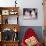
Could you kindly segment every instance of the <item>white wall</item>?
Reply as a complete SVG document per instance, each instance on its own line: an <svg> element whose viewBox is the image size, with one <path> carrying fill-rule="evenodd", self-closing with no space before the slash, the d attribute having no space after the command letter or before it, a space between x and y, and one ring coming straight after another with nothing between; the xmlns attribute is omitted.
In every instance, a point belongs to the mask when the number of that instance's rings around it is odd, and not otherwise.
<svg viewBox="0 0 46 46"><path fill-rule="evenodd" d="M20 6L19 11L19 16L20 14L19 21L21 23L18 23L22 26L43 26L43 19L44 15L43 17L43 11L42 0L17 0L18 4L19 8ZM23 17L23 11L22 13L23 9L24 8L37 8L38 10L38 19L34 20L24 20ZM14 1L16 0L0 0L0 6L4 7L5 5L5 7L10 6L14 6L15 5Z"/></svg>
<svg viewBox="0 0 46 46"><path fill-rule="evenodd" d="M43 17L43 11L42 0L24 0L23 4L21 4L23 8L37 8L38 10L38 19L34 20L24 20L22 16L22 19L20 15L21 20L21 22L20 20L21 25L26 26L43 26L43 19L44 15ZM22 8L21 7L21 9L22 9ZM23 20L23 21L22 22L22 20Z"/></svg>
<svg viewBox="0 0 46 46"><path fill-rule="evenodd" d="M0 0L0 6L2 7L6 6L4 7L14 6L15 2L14 4L14 0Z"/></svg>

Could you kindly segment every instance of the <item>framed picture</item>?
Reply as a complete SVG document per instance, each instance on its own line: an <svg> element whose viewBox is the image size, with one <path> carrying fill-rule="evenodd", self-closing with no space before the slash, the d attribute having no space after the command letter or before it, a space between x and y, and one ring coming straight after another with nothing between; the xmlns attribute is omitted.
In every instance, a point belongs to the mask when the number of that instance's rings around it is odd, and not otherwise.
<svg viewBox="0 0 46 46"><path fill-rule="evenodd" d="M38 13L38 12L37 8L23 8L23 15L24 19L28 20L37 19Z"/></svg>
<svg viewBox="0 0 46 46"><path fill-rule="evenodd" d="M17 24L18 22L18 17L16 16L3 16L3 22L1 23L6 24Z"/></svg>
<svg viewBox="0 0 46 46"><path fill-rule="evenodd" d="M21 26L20 30L21 31L19 36L22 36L20 37L20 41L25 39L29 39L30 36L32 36L32 34L36 37L37 40L40 44L37 45L40 45L41 44L41 46L44 46L44 31L43 31L42 26L34 26L32 27L32 26ZM35 40L31 40L31 41L35 41ZM32 42L35 43L35 42ZM34 35L34 34L36 34ZM33 31L33 32L32 32ZM39 33L38 32L39 32ZM26 35L25 35L26 34ZM29 34L29 35L28 34ZM35 36L36 35L36 36ZM26 37L26 38L25 38ZM46 38L45 38L46 39Z"/></svg>
<svg viewBox="0 0 46 46"><path fill-rule="evenodd" d="M16 15L18 12L14 10L10 10L9 14L12 15Z"/></svg>
<svg viewBox="0 0 46 46"><path fill-rule="evenodd" d="M9 15L9 10L2 10L2 15Z"/></svg>
<svg viewBox="0 0 46 46"><path fill-rule="evenodd" d="M17 24L18 22L18 17L16 16L9 16L8 19L8 24Z"/></svg>
<svg viewBox="0 0 46 46"><path fill-rule="evenodd" d="M15 15L19 12L14 12L12 11L11 10L10 15Z"/></svg>

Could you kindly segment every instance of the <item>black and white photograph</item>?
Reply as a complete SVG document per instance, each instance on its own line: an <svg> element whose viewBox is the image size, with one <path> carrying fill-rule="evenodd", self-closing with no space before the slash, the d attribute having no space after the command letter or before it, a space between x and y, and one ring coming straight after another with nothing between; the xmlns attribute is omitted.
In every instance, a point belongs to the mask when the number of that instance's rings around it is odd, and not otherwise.
<svg viewBox="0 0 46 46"><path fill-rule="evenodd" d="M24 19L28 19L26 20L30 19L28 20L37 19L38 13L38 12L37 8L23 8L23 13Z"/></svg>

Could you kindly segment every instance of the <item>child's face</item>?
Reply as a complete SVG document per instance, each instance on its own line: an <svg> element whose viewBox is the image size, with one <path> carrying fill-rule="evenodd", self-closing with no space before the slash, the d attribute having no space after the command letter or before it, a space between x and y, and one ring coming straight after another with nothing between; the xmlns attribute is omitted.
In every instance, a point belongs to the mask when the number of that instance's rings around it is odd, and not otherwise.
<svg viewBox="0 0 46 46"><path fill-rule="evenodd" d="M37 40L34 36L31 37L25 40L26 44L31 46L32 45L36 45L38 41Z"/></svg>
<svg viewBox="0 0 46 46"><path fill-rule="evenodd" d="M29 11L25 11L25 14L26 16L30 16L30 12Z"/></svg>

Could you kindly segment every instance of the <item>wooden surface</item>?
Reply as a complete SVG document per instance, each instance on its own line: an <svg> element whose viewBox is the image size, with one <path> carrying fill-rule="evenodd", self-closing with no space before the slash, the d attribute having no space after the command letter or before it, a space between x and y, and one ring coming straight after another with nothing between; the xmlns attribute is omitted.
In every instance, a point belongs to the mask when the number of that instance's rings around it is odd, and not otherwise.
<svg viewBox="0 0 46 46"><path fill-rule="evenodd" d="M20 28L20 27L17 23L16 25L14 24L2 24L1 26L0 24L1 28L0 26L2 32L5 28L13 29L12 30L14 31L15 28L18 32Z"/></svg>
<svg viewBox="0 0 46 46"><path fill-rule="evenodd" d="M0 45L1 46L18 46L18 41L4 41L2 42L1 40Z"/></svg>
<svg viewBox="0 0 46 46"><path fill-rule="evenodd" d="M44 30L44 42L45 46L46 46L46 30Z"/></svg>
<svg viewBox="0 0 46 46"><path fill-rule="evenodd" d="M4 10L8 10L10 12L12 10L16 11L17 13L19 11L19 7L0 7L0 11ZM16 13L18 14L14 14L18 16L20 14Z"/></svg>
<svg viewBox="0 0 46 46"><path fill-rule="evenodd" d="M44 25L46 28L46 0L43 0L43 4L44 10Z"/></svg>
<svg viewBox="0 0 46 46"><path fill-rule="evenodd" d="M0 7L0 14L1 18L0 18L2 25L3 23L3 19L5 19L5 17L10 16L15 16L16 17L17 16L18 18L19 14L19 7ZM10 14L6 15L2 15L1 11L2 13L2 10L8 10L8 13ZM11 14L9 13L13 11L14 12L18 12L15 14Z"/></svg>
<svg viewBox="0 0 46 46"><path fill-rule="evenodd" d="M10 29L14 31L16 28L17 32L18 32L20 28L20 27L18 23L16 24L5 24L1 23L0 25L0 32L1 32L6 28ZM18 15L18 12L19 7L0 7L0 12L1 10L0 15L0 19L2 23L3 16L4 16L4 19L6 15L3 15L2 16L2 12L1 14L2 10L7 10L12 11L13 9L16 13L17 11L17 14L10 15L12 14L7 15L8 16L13 16L14 15L18 17L19 13ZM15 41L7 41L9 42L5 41L6 42L2 41L0 42L0 46L18 46L18 41L13 42Z"/></svg>
<svg viewBox="0 0 46 46"><path fill-rule="evenodd" d="M3 24L2 20L3 22L3 18L4 20L6 15L4 15L1 14L1 19L0 17L1 21L0 30L3 30L5 28L9 28L13 30L16 29L18 31L19 30L19 26L17 22L17 24L7 24L9 23ZM11 10L19 12L18 11L19 7L0 7L1 12L3 10L7 10L11 11ZM8 16L14 16L15 17L19 15L17 14L16 16L12 15L7 15Z"/></svg>
<svg viewBox="0 0 46 46"><path fill-rule="evenodd" d="M44 10L44 36L45 46L46 46L46 0L43 0L43 4Z"/></svg>

